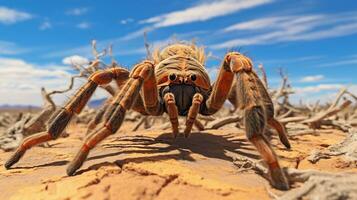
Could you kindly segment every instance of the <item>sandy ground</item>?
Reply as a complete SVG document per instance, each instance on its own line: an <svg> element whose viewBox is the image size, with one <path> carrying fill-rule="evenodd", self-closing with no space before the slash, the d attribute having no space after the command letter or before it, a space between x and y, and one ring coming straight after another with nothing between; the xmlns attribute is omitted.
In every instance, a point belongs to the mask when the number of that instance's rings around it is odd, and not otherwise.
<svg viewBox="0 0 357 200"><path fill-rule="evenodd" d="M129 131L133 124L125 124L117 134L110 137L91 152L87 161L78 172L76 176L68 177L65 172L67 165L81 145L85 130L84 126L70 125L69 130L70 136L50 142L52 148L35 147L27 152L23 159L10 170L5 170L3 164L10 154L9 152L0 152L0 199L121 199L260 199L271 199L270 192L280 196L283 192L271 188L268 181L257 174L252 170L240 171L233 161L237 155L246 156L253 159L260 159L254 148L245 138L245 133L235 128L227 128L194 133L187 139L180 137L173 143L169 132L157 130L140 130L136 132ZM344 133L334 130L319 134L298 136L290 139L292 146L292 150L286 150L278 140L272 139L273 146L280 158L281 164L285 167L293 167L301 169L315 169L334 172L357 171L354 167L345 163L341 157L336 157L321 160L313 165L305 159L313 149L323 149L344 139Z"/></svg>

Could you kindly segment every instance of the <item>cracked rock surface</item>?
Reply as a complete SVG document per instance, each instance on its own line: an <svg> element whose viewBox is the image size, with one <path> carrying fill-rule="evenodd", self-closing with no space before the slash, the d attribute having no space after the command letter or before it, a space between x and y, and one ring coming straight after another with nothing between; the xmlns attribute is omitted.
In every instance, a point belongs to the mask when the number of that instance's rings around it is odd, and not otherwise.
<svg viewBox="0 0 357 200"><path fill-rule="evenodd" d="M65 174L66 166L79 148L85 135L85 126L71 125L68 131L71 136L50 142L51 148L39 147L34 147L27 152L23 159L10 170L5 170L3 164L11 152L0 152L0 199L142 199L272 199L272 192L277 196L283 196L284 192L273 189L267 180L252 170L241 170L233 162L237 156L245 156L255 160L260 160L259 156L253 147L245 138L244 132L235 128L230 128L192 133L191 137L187 139L180 137L173 142L170 135L167 131L153 130L130 132L132 124L125 124L118 133L110 137L91 151L87 161L80 169L75 176L69 177ZM324 149L343 140L345 134L339 131L332 131L331 134L311 135L298 136L291 140L293 150L286 150L276 138L271 141L284 167L304 169L314 169L331 172L357 172L356 167L352 164L347 164L338 156L320 160L314 164L306 160L312 150L317 148ZM296 188L300 185L292 185Z"/></svg>

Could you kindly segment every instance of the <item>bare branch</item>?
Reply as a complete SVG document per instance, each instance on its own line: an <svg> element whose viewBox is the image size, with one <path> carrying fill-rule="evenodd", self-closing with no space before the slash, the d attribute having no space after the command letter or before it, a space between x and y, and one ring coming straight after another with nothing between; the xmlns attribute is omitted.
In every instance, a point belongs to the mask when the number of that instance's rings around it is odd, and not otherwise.
<svg viewBox="0 0 357 200"><path fill-rule="evenodd" d="M70 83L66 89L62 90L54 90L48 93L47 95L50 96L54 94L60 94L65 93L73 89L74 84L74 80L77 78L83 77L79 75L75 75L77 76L72 76L70 80Z"/></svg>
<svg viewBox="0 0 357 200"><path fill-rule="evenodd" d="M150 51L150 44L148 42L147 35L147 31L144 31L144 45L146 50L147 56L146 55L147 59L152 60L152 58L153 60L152 55Z"/></svg>
<svg viewBox="0 0 357 200"><path fill-rule="evenodd" d="M264 67L263 64L259 64L258 67L260 70L262 75L263 83L266 89L268 89L268 84L266 72Z"/></svg>

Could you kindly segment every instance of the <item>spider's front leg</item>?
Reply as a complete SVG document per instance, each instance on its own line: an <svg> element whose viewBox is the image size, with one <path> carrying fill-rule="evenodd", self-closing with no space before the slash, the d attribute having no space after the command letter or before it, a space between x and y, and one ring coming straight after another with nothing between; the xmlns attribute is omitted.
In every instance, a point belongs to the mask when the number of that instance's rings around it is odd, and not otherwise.
<svg viewBox="0 0 357 200"><path fill-rule="evenodd" d="M158 94L155 76L154 73L154 64L149 61L144 61L134 67L129 79L119 93L118 93L109 107L104 117L104 123L93 131L92 133L88 135L74 159L69 165L67 169L67 174L72 175L81 167L88 155L90 150L92 149L100 142L110 135L114 134L121 126L125 116L126 111L130 109L131 107L138 108L137 101L138 97L142 98L139 93L143 87L143 95L142 106L147 114L156 115L162 113L162 109L158 99Z"/></svg>
<svg viewBox="0 0 357 200"><path fill-rule="evenodd" d="M104 120L105 113L106 113L113 99L112 97L109 97L103 105L99 109L94 117L88 124L86 135L90 134L97 126L99 124ZM139 113L144 115L148 115L149 113L147 112L142 98L140 94L132 107L133 110ZM119 88L122 88L122 86L119 86ZM124 81L127 81L128 77L127 79Z"/></svg>
<svg viewBox="0 0 357 200"><path fill-rule="evenodd" d="M88 123L86 134L87 135L92 132L92 130L96 128L97 125L101 122L104 115L109 106L110 102L112 101L112 97L109 97L104 103L97 111L95 114L95 115Z"/></svg>
<svg viewBox="0 0 357 200"><path fill-rule="evenodd" d="M167 112L171 123L172 129L173 138L175 139L177 136L179 132L179 127L178 114L178 110L176 106L175 98L174 94L169 92L164 95L164 100Z"/></svg>
<svg viewBox="0 0 357 200"><path fill-rule="evenodd" d="M27 150L34 146L47 141L57 139L75 114L79 114L87 103L90 98L95 91L98 85L105 85L112 81L112 79L124 79L130 75L128 71L122 68L114 68L103 71L98 71L88 78L88 82L80 88L70 100L66 104L63 108L54 114L54 118L50 117L53 119L45 132L37 133L28 137L24 139L15 152L8 160L5 164L5 168L10 168L13 164L17 163Z"/></svg>
<svg viewBox="0 0 357 200"><path fill-rule="evenodd" d="M262 97L262 101L261 101L264 107L266 119L268 125L276 130L278 134L280 140L284 146L288 149L292 148L288 139L284 125L277 120L274 116L274 105L267 91L264 86L259 79L254 73L252 78L256 79L256 84L258 84L258 88L260 93ZM241 101L242 94L240 94L242 90L241 89L244 84L244 82L243 78L233 79L232 87L228 97L228 99L234 107L231 111L231 112L235 112L240 106L243 110L245 108L240 105ZM238 81L240 81L239 85Z"/></svg>
<svg viewBox="0 0 357 200"><path fill-rule="evenodd" d="M206 103L206 109L204 114L213 114L221 108L228 97L233 81L235 74L237 79L237 90L238 104L244 111L246 135L249 140L256 148L269 167L269 171L271 176L272 185L277 188L285 190L289 189L289 185L287 179L278 162L277 156L264 136L264 132L268 116L271 115L266 106L271 100L264 86L252 68L252 63L250 59L236 52L231 52L226 55L219 73L218 78L214 86L211 94Z"/></svg>

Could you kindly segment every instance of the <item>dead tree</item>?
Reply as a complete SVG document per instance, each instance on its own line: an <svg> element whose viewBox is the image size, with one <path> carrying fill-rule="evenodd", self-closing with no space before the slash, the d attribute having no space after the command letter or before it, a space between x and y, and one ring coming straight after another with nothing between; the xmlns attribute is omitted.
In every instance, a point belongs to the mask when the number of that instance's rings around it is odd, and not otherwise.
<svg viewBox="0 0 357 200"><path fill-rule="evenodd" d="M336 144L329 147L325 150L314 150L307 159L311 162L315 163L321 159L327 159L334 156L338 156L343 155L345 159L345 161L349 164L355 166L353 167L357 167L357 129L351 127L347 132L347 135L345 139L341 142Z"/></svg>
<svg viewBox="0 0 357 200"><path fill-rule="evenodd" d="M102 69L101 65L105 65L107 67L100 59L102 56L106 55L107 51L106 49L99 53L96 48L96 41L92 41L92 51L95 59L91 62L90 62L88 66L76 65L73 64L74 69L78 70L78 74L71 77L67 88L63 90L56 90L49 92L46 91L45 88L41 88L41 92L44 104L43 108L38 114L34 115L28 114L23 116L13 124L9 126L7 130L0 138L0 148L6 150L10 150L17 147L22 138L29 135L46 130L46 125L51 122L52 118L59 109L58 108L52 99L52 95L61 94L67 93L72 90L74 85L74 81L79 78L85 78L87 79L90 75L98 70ZM103 87L109 94L113 95L115 94L115 90L112 86L108 85ZM0 121L0 125L7 126L9 125L9 121L3 119ZM88 114L89 111L81 113L89 115ZM114 66L115 62L112 62L112 66ZM94 116L94 112L92 115Z"/></svg>
<svg viewBox="0 0 357 200"><path fill-rule="evenodd" d="M72 77L69 85L67 89L61 90L55 90L50 92L46 92L45 88L41 88L42 97L44 104L42 110L36 114L32 114L28 113L17 120L16 123L12 124L0 138L0 148L6 151L11 150L17 147L21 141L23 137L39 132L46 130L46 125L52 121L51 116L57 112L58 108L53 101L51 96L57 94L62 94L67 92L72 89L74 80L77 76Z"/></svg>
<svg viewBox="0 0 357 200"><path fill-rule="evenodd" d="M342 199L357 199L357 174L352 172L350 173L333 173L323 172L315 170L302 170L291 168L285 168L284 171L287 176L290 185L296 185L296 183L300 183L298 186L284 193L280 197L267 189L269 194L273 199L290 200L313 199L329 199L333 200ZM237 166L241 172L253 170L257 173L262 176L266 179L269 179L268 170L264 165L259 162L247 157L241 156L237 156L234 161L235 166Z"/></svg>

